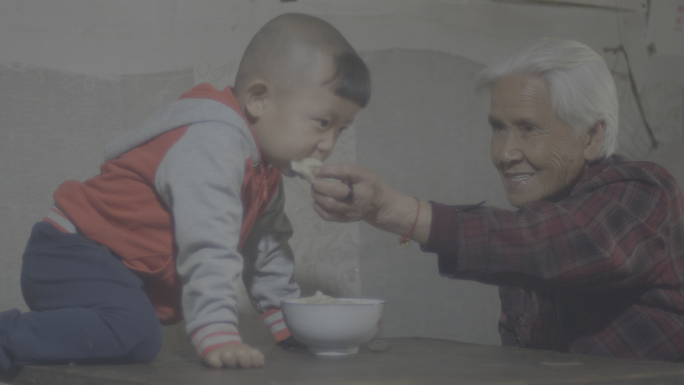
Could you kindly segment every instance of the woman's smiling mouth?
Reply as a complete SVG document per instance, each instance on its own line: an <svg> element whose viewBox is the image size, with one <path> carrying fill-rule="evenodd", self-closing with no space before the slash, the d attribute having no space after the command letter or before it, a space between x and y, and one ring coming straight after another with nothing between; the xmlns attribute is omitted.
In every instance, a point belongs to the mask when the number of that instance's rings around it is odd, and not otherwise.
<svg viewBox="0 0 684 385"><path fill-rule="evenodd" d="M522 184L526 183L528 180L534 176L534 173L504 173L504 176L506 180L511 187L515 187Z"/></svg>

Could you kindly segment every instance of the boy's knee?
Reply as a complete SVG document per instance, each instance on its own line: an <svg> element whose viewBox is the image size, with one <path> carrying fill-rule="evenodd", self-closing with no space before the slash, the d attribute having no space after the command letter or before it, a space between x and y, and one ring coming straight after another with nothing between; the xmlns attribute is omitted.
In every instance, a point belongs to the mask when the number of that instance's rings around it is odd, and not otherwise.
<svg viewBox="0 0 684 385"><path fill-rule="evenodd" d="M143 306L138 308L129 308L128 311L119 313L115 315L109 314L105 315L108 319L106 322L113 333L113 336L118 343L117 352L111 357L117 357L116 360L125 363L147 363L154 359L160 350L162 345L162 328L159 319L154 311Z"/></svg>
<svg viewBox="0 0 684 385"><path fill-rule="evenodd" d="M161 323L158 322L149 324L145 327L140 329L138 343L131 347L129 355L129 359L134 363L147 363L153 360L159 352L161 348L163 340Z"/></svg>

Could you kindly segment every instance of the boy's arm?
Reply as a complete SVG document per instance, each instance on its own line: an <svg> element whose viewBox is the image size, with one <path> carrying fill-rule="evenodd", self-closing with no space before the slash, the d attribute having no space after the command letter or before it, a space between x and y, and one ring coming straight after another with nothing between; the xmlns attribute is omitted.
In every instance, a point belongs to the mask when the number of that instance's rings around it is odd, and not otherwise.
<svg viewBox="0 0 684 385"><path fill-rule="evenodd" d="M292 226L284 211L284 205L285 199L283 182L281 181L277 193L273 198L265 211L255 224L241 251L244 258L243 280L249 297L255 309L262 314L262 319L278 343L288 338L290 334L284 323L280 302L285 299L295 299L300 297L300 290L293 278L295 262L292 250L288 242L293 232Z"/></svg>
<svg viewBox="0 0 684 385"><path fill-rule="evenodd" d="M171 209L177 250L177 270L182 282L182 303L184 316L187 322L186 329L199 355L203 358L212 351L241 341L237 328L238 285L243 265L242 257L237 250L242 220L241 190L244 178L244 164L250 153L249 145L241 129L218 123L199 123L189 127L186 132L166 154L159 167L155 181L158 193Z"/></svg>

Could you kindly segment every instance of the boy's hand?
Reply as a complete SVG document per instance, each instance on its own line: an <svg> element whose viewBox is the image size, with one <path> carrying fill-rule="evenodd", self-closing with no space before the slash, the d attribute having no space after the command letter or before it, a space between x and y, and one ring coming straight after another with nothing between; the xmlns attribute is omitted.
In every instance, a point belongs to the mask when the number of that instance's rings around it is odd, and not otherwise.
<svg viewBox="0 0 684 385"><path fill-rule="evenodd" d="M213 368L220 368L224 367L233 368L239 367L244 368L254 368L263 367L265 364L265 357L260 351L245 344L241 343L233 343L214 350L207 354L203 359L203 363L207 366Z"/></svg>

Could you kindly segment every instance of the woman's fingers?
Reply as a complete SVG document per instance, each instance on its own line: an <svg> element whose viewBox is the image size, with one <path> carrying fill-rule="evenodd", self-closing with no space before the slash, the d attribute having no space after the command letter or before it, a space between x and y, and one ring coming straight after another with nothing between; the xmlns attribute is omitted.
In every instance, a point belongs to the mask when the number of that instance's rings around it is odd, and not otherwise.
<svg viewBox="0 0 684 385"><path fill-rule="evenodd" d="M373 200L372 193L367 186L362 183L355 184L354 187L353 199L345 199L349 196L350 189L348 185L337 182L322 181L317 180L311 194L314 200L314 209L323 219L328 221L347 222L362 220L371 216L376 209L372 204Z"/></svg>
<svg viewBox="0 0 684 385"><path fill-rule="evenodd" d="M374 174L373 172L352 164L346 163L333 163L331 164L325 164L315 169L313 174L318 178L327 178L336 179L341 181L354 183L354 184L368 180Z"/></svg>
<svg viewBox="0 0 684 385"><path fill-rule="evenodd" d="M420 202L416 203L416 198L401 194L387 185L378 175L373 172L351 164L340 163L323 165L316 170L315 174L317 178L311 189L311 194L314 200L314 209L325 221L348 222L363 220L375 227L404 236L410 232L414 235L413 239L420 239L421 243L427 240L432 213L420 212ZM422 222L418 222L418 217L423 218ZM353 194L349 185L353 184ZM424 210L429 210L428 204Z"/></svg>
<svg viewBox="0 0 684 385"><path fill-rule="evenodd" d="M351 189L347 182L341 183L337 181L321 179L317 179L315 183L312 186L312 194L316 194L318 196L331 198L334 200L349 203L346 199L350 194ZM360 192L356 191L359 189L358 185L354 185L354 198Z"/></svg>
<svg viewBox="0 0 684 385"><path fill-rule="evenodd" d="M381 207L381 203L385 201L383 197L384 191L384 182L373 172L352 164L339 163L323 165L316 170L317 179L312 186L312 196L314 200L314 210L326 221L348 222L362 220L366 220L373 224L377 212Z"/></svg>

